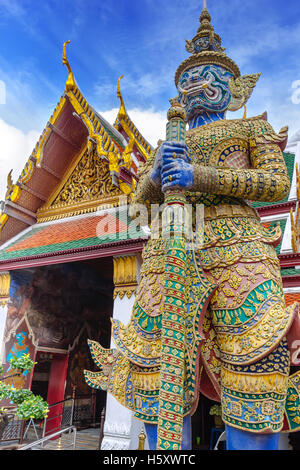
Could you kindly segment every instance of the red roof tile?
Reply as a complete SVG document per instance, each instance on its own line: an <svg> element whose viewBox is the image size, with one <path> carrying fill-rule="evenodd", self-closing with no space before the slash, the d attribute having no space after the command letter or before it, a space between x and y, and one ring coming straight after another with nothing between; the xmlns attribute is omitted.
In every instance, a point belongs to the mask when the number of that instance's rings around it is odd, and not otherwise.
<svg viewBox="0 0 300 470"><path fill-rule="evenodd" d="M299 302L300 305L300 292L298 293L289 293L285 294L286 307L291 305L295 302Z"/></svg>
<svg viewBox="0 0 300 470"><path fill-rule="evenodd" d="M112 214L108 214L101 216L85 217L80 219L62 223L52 224L40 229L30 236L18 242L6 250L6 252L10 252L55 244L61 243L65 243L76 240L81 240L110 235L116 233L121 233L126 231L128 227Z"/></svg>

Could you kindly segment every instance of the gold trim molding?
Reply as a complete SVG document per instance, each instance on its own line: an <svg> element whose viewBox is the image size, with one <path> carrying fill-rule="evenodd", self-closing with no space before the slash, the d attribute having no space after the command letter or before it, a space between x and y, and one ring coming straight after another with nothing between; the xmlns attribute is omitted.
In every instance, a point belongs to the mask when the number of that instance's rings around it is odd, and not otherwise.
<svg viewBox="0 0 300 470"><path fill-rule="evenodd" d="M46 143L52 131L51 125L55 125L62 112L66 102L66 98L62 96L39 139L24 168L16 184L11 183L7 192L5 199L5 201L10 201L15 203L19 200L21 193L21 185L28 183L31 179L35 169L41 162L43 157L43 150ZM6 214L0 212L0 234L7 221L9 216Z"/></svg>
<svg viewBox="0 0 300 470"><path fill-rule="evenodd" d="M127 256L123 257L118 257L113 259L114 271L114 283L115 287L114 294L114 300L119 296L122 300L125 295L130 298L136 293L137 283L137 260L135 256Z"/></svg>
<svg viewBox="0 0 300 470"><path fill-rule="evenodd" d="M73 205L63 204L47 209L39 210L38 215L38 223L42 223L60 219L64 218L73 217L79 215L91 213L95 213L98 211L108 209L115 207L119 207L120 199L124 198L124 193L120 193L119 195L115 196L105 196L89 201L80 202Z"/></svg>
<svg viewBox="0 0 300 470"><path fill-rule="evenodd" d="M4 273L0 273L0 306L5 307L8 303L10 296L9 298L9 293L11 280L10 273L6 272Z"/></svg>

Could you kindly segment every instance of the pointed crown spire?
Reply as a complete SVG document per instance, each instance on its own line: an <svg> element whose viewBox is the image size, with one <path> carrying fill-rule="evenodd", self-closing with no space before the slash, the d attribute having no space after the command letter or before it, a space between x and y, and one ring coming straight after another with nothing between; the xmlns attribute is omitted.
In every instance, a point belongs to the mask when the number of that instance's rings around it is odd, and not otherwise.
<svg viewBox="0 0 300 470"><path fill-rule="evenodd" d="M192 40L186 40L186 49L192 56L185 60L179 67L176 73L175 80L177 85L181 73L195 64L195 66L203 64L211 64L220 65L232 72L235 77L240 76L240 71L237 65L225 54L225 50L222 46L221 37L215 33L214 28L211 24L211 17L208 11L206 0L203 0L203 9L200 18L200 25L195 36Z"/></svg>
<svg viewBox="0 0 300 470"><path fill-rule="evenodd" d="M211 24L211 17L207 9L207 4L205 0L203 2L203 9L200 18L200 26L195 37L190 41L186 40L186 48L188 52L193 53L201 52L205 50L209 50L223 52L226 50L221 47L221 39L219 35L214 32L214 28Z"/></svg>

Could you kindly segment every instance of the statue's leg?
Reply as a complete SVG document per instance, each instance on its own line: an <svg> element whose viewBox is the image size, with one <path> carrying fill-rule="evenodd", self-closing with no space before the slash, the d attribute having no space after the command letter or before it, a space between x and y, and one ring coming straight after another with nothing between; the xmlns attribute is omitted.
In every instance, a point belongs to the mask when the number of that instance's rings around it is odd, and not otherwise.
<svg viewBox="0 0 300 470"><path fill-rule="evenodd" d="M182 450L191 450L192 446L191 422L191 417L189 416L183 419L183 431L182 446ZM156 450L157 446L157 426L158 425L145 423L145 428L148 440L149 448L151 450Z"/></svg>
<svg viewBox="0 0 300 470"><path fill-rule="evenodd" d="M277 449L279 432L282 428L285 404L288 385L289 365L290 360L287 342L284 335L291 321L291 316L285 305L281 282L275 265L260 262L246 263L240 262L222 270L210 272L218 275L218 289L210 305L213 326L217 336L221 366L220 383L223 421L228 426L227 445L228 450L254 449Z"/></svg>
<svg viewBox="0 0 300 470"><path fill-rule="evenodd" d="M259 434L238 429L231 427L233 426L226 425L226 449L229 450L278 450L279 442L279 433L267 434Z"/></svg>
<svg viewBox="0 0 300 470"><path fill-rule="evenodd" d="M288 379L287 375L289 368L289 353L285 338L279 345L264 358L251 365L235 366L226 363L222 363L222 408L223 420L226 425L226 450L278 450L280 431L282 427Z"/></svg>
<svg viewBox="0 0 300 470"><path fill-rule="evenodd" d="M145 423L145 429L148 441L149 449L150 450L156 450L157 446L157 426L158 425L154 424Z"/></svg>

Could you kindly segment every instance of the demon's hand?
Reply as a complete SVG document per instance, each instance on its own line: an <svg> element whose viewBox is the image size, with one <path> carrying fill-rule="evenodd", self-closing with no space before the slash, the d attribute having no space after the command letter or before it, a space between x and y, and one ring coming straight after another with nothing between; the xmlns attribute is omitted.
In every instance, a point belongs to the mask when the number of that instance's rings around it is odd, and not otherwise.
<svg viewBox="0 0 300 470"><path fill-rule="evenodd" d="M162 188L164 192L171 189L178 189L180 188L188 190L192 188L194 183L194 167L190 162L191 160L189 156L187 146L183 143L173 142L165 142L162 146L160 150L162 154L161 159L162 159L161 168L161 180Z"/></svg>

